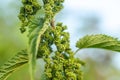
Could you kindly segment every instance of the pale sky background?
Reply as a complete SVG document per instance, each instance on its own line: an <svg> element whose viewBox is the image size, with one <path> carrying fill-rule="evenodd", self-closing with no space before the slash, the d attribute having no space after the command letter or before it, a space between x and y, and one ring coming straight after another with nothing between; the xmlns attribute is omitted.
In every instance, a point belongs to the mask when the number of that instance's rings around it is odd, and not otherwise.
<svg viewBox="0 0 120 80"><path fill-rule="evenodd" d="M120 0L65 0L64 6L64 10L62 11L60 15L64 15L64 11L65 11L65 16L62 17L65 19L61 19L59 20L64 22L64 24L68 25L69 28L67 29L69 30L71 34L71 38L73 43L71 43L72 45L73 46L78 39L78 35L75 36L76 32L76 29L78 29L78 27L82 27L82 23L80 19L78 18L83 18L87 16L85 15L89 15L91 14L97 16L99 16L100 22L98 26L99 27L99 31L94 33L102 33L117 37L120 39ZM117 68L120 70L120 53L116 53L114 60L113 58L113 63L116 67ZM1 8L3 9L8 8L9 1L10 2L13 0L0 0L0 10ZM81 34L83 35L79 35L79 37L83 37L82 36L87 34ZM91 32L89 33L88 34L89 34L93 33Z"/></svg>
<svg viewBox="0 0 120 80"><path fill-rule="evenodd" d="M101 19L102 21L100 25L101 26L100 29L105 33L109 33L107 34L113 35L119 37L120 37L120 35L117 34L120 34L119 32L120 28L120 0L66 0L65 3L65 8L67 8L70 12L72 16L72 12L77 15L73 15L73 17L78 16L81 12L79 11L84 11L84 12L86 11L93 12L99 15L100 17L101 15Z"/></svg>

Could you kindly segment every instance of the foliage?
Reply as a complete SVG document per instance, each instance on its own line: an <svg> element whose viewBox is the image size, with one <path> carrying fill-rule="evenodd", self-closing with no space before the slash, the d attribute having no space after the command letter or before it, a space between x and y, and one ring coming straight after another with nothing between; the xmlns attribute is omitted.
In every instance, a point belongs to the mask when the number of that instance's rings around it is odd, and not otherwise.
<svg viewBox="0 0 120 80"><path fill-rule="evenodd" d="M76 47L80 48L78 49L87 48L99 48L106 49L114 51L116 51L120 52L120 42L117 38L113 38L113 37L102 34L98 34L96 35L88 35L84 37L78 41L77 40Z"/></svg>
<svg viewBox="0 0 120 80"><path fill-rule="evenodd" d="M0 68L0 80L4 80L7 79L8 76L18 68L27 63L29 63L31 80L35 80L36 66L36 61L38 58L42 58L44 61L45 62L43 75L42 80L82 80L82 73L81 68L83 64L83 62L77 58L74 57L75 53L79 50L85 48L98 48L107 49L115 51L119 51L120 41L112 37L105 35L101 34L95 35L88 35L79 40L76 44L76 47L79 49L75 52L74 53L70 47L69 33L65 31L67 28L67 26L64 26L62 23L58 22L54 23L55 15L63 8L63 4L64 0L41 0L41 3L40 3L36 0L22 0L22 2L23 6L20 8L20 12L19 16L18 16L21 22L21 26L20 30L22 34L23 33L27 30L28 30L28 36L29 42L28 40L29 47L25 50L23 50L17 54L10 60L2 66ZM39 15L39 11L41 11L42 9L44 15Z"/></svg>
<svg viewBox="0 0 120 80"><path fill-rule="evenodd" d="M28 57L25 50L23 50L17 54L16 55L15 57L14 57L6 63L1 67L0 68L0 80L4 80L5 79L13 72L18 68L27 63L28 61Z"/></svg>

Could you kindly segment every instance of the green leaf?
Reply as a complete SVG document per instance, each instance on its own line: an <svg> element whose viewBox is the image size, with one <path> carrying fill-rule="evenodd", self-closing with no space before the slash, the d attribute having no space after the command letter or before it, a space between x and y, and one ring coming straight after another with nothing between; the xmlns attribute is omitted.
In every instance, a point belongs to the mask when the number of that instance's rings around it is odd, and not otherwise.
<svg viewBox="0 0 120 80"><path fill-rule="evenodd" d="M31 79L34 80L34 75L36 71L35 72L36 68L36 61L38 50L39 47L42 34L45 34L43 33L47 30L48 26L48 22L50 21L46 20L45 19L44 23L42 23L38 25L35 26L37 27L33 26L36 28L32 29L31 28L32 32L30 32L29 39L29 50L28 51L29 55L29 59L30 69Z"/></svg>
<svg viewBox="0 0 120 80"><path fill-rule="evenodd" d="M13 72L18 68L19 68L28 62L28 53L27 55L26 50L22 50L22 51L16 54L15 56L2 66L0 68L0 80L6 80L9 75L13 73L11 72Z"/></svg>
<svg viewBox="0 0 120 80"><path fill-rule="evenodd" d="M82 38L78 41L77 40L76 47L80 48L78 49L87 48L99 48L106 49L114 51L116 51L120 52L120 42L117 38L113 38L113 37L102 34L98 34L96 35L88 35Z"/></svg>

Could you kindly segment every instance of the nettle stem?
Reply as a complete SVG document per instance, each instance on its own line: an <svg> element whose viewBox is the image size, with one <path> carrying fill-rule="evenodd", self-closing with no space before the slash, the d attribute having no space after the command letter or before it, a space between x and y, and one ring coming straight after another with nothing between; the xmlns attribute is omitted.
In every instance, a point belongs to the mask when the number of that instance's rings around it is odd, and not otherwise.
<svg viewBox="0 0 120 80"><path fill-rule="evenodd" d="M55 20L53 18L50 23L51 26L54 30L55 26Z"/></svg>

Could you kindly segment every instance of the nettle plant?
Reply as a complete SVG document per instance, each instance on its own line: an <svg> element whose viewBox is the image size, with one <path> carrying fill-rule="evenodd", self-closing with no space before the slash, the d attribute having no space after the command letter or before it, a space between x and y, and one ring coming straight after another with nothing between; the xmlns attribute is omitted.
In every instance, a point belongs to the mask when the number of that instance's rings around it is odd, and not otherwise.
<svg viewBox="0 0 120 80"><path fill-rule="evenodd" d="M23 33L27 30L28 31L28 35L27 36L29 41L28 42L28 48L17 53L15 56L2 66L0 68L0 80L6 80L10 74L17 70L17 69L25 64L29 63L30 73L31 80L35 80L36 66L36 60L39 59L43 59L45 64L44 65L44 70L40 79L41 80L82 80L82 74L83 74L81 69L84 64L80 59L74 57L76 53L80 50L84 48L99 48L106 49L114 51L120 51L120 41L119 41L115 38L105 35L101 34L93 35L88 35L78 40L76 44L77 49L74 53L70 47L69 33L65 31L67 28L67 26L65 26L61 23L59 22L55 22L55 15L63 8L63 4L64 0L38 0L40 1L34 0L23 0L21 1L23 5L20 9L19 18L21 22L21 26L20 30L22 34Z"/></svg>

